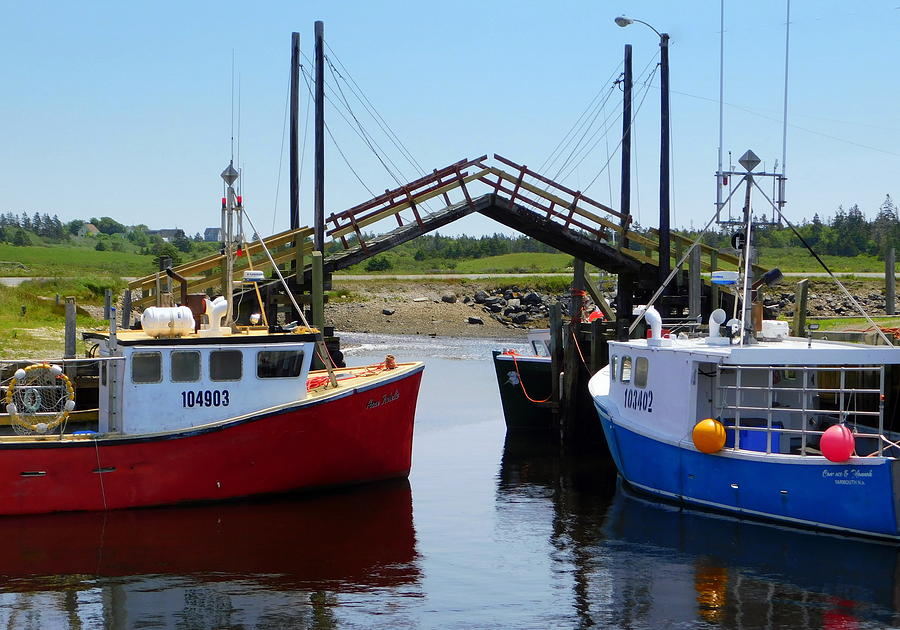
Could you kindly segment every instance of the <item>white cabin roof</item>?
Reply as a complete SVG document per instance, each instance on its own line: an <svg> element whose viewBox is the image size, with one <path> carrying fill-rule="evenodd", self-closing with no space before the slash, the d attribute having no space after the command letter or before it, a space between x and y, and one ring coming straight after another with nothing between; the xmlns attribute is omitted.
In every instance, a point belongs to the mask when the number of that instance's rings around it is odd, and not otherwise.
<svg viewBox="0 0 900 630"><path fill-rule="evenodd" d="M686 353L693 355L695 359L717 363L740 365L789 365L900 364L900 348L818 340L809 340L802 338L788 338L781 341L761 341L752 345L713 346L706 343L706 338L671 339L671 346L649 346L646 339L631 340L626 342L610 342L611 351L630 349L671 353Z"/></svg>

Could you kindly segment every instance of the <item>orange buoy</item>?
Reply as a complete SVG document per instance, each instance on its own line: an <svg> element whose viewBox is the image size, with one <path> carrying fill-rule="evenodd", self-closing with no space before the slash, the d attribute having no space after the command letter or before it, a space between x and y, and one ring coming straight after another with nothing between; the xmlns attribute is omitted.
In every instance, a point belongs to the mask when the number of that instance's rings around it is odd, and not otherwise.
<svg viewBox="0 0 900 630"><path fill-rule="evenodd" d="M717 452L724 446L726 439L726 434L724 426L718 420L711 418L707 418L697 423L693 429L692 434L693 443L700 452L709 454Z"/></svg>
<svg viewBox="0 0 900 630"><path fill-rule="evenodd" d="M820 448L823 455L829 460L836 463L842 463L847 461L851 456L855 448L855 440L851 431L846 425L833 425L827 429L823 434L820 441Z"/></svg>

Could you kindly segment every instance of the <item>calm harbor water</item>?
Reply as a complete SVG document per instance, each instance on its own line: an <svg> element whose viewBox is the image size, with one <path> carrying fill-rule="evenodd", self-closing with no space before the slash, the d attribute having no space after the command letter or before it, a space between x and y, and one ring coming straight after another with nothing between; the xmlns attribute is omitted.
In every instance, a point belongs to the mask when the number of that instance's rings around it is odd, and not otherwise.
<svg viewBox="0 0 900 630"><path fill-rule="evenodd" d="M641 500L617 487L614 472L595 458L560 459L552 440L506 438L489 350L512 344L485 341L345 335L348 363L376 362L391 352L400 360L427 357L417 419L411 479L320 495L193 507L0 519L0 626L11 628L616 628L879 628L900 624L900 554L897 547L687 512Z"/></svg>

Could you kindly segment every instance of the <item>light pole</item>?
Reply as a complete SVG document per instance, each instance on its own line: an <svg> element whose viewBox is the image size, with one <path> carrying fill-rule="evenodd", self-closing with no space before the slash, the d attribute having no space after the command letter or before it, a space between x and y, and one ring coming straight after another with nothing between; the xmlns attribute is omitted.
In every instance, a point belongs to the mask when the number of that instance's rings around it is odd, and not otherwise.
<svg viewBox="0 0 900 630"><path fill-rule="evenodd" d="M659 255L658 278L660 286L670 274L670 218L669 149L670 140L669 135L669 73L668 52L669 34L661 33L651 25L644 21L624 16L615 17L615 23L622 28L636 22L644 25L651 29L660 39L661 127L660 154L659 222Z"/></svg>

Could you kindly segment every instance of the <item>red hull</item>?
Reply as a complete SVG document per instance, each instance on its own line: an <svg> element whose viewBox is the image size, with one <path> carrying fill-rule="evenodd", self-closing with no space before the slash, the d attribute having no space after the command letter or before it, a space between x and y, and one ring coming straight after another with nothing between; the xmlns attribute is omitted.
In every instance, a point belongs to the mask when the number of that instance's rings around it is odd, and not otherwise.
<svg viewBox="0 0 900 630"><path fill-rule="evenodd" d="M422 367L358 391L352 391L241 419L226 425L154 437L106 439L72 442L9 443L0 446L0 515L113 509L219 500L408 476L410 468L414 417Z"/></svg>

